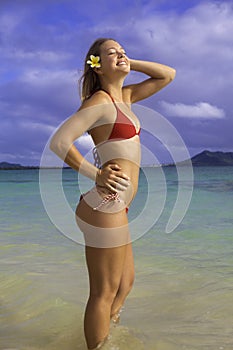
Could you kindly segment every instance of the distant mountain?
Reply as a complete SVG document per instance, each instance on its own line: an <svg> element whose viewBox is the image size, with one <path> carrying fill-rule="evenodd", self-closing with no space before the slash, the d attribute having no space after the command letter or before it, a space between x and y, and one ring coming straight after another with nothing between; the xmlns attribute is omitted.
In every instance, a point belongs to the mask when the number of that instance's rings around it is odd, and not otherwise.
<svg viewBox="0 0 233 350"><path fill-rule="evenodd" d="M0 170L12 170L29 169L36 169L39 167L29 166L23 166L20 164L11 163L5 162L0 162Z"/></svg>
<svg viewBox="0 0 233 350"><path fill-rule="evenodd" d="M204 151L196 155L191 158L192 164L194 166L233 166L233 152L224 152L216 151L218 152L213 152L206 150L204 150ZM186 165L188 161L184 161L177 163L180 165ZM174 166L176 164L170 164Z"/></svg>
<svg viewBox="0 0 233 350"><path fill-rule="evenodd" d="M218 152L213 152L206 150L204 150L204 151L199 154L198 154L191 158L192 164L195 166L233 166L233 152L224 152L216 151Z"/></svg>
<svg viewBox="0 0 233 350"><path fill-rule="evenodd" d="M233 152L224 152L216 151L218 152L213 152L206 150L204 150L204 151L196 155L191 158L192 164L194 166L233 166ZM0 162L0 170L31 169L37 169L40 167L36 166L22 166L21 164L17 164L5 162ZM183 161L178 163L179 165L183 165L187 164L187 161ZM176 164L169 164L166 166L173 166ZM64 167L64 169L70 169L70 167Z"/></svg>
<svg viewBox="0 0 233 350"><path fill-rule="evenodd" d="M180 162L164 164L163 166L173 166L180 165L182 166L189 165L191 160L193 166L233 166L233 152L224 152L218 151L214 152L206 150L205 150L200 153L194 156L190 159L185 160Z"/></svg>
<svg viewBox="0 0 233 350"><path fill-rule="evenodd" d="M7 162L0 162L0 170L15 170L32 169L38 169L41 167L37 166L24 166L20 164L11 163ZM63 169L70 169L70 167L66 166L67 167L63 167ZM53 169L57 168L61 168L59 167L51 167ZM50 167L46 167L46 168L50 168Z"/></svg>

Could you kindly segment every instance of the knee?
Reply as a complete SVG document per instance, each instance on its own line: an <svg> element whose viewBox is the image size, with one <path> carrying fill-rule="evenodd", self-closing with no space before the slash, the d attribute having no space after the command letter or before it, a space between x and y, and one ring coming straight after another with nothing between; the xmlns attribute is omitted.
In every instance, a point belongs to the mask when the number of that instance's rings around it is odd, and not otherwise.
<svg viewBox="0 0 233 350"><path fill-rule="evenodd" d="M129 275L128 280L128 285L129 289L132 289L134 283L135 277L135 273L134 268Z"/></svg>
<svg viewBox="0 0 233 350"><path fill-rule="evenodd" d="M121 283L120 288L118 292L124 294L124 295L128 295L132 288L134 283L134 274L132 274L127 278L129 279L126 279Z"/></svg>
<svg viewBox="0 0 233 350"><path fill-rule="evenodd" d="M129 290L131 290L133 286L135 278L134 274L129 281Z"/></svg>
<svg viewBox="0 0 233 350"><path fill-rule="evenodd" d="M126 291L129 293L131 290L133 286L134 282L134 275L132 275L129 279L127 284L126 287Z"/></svg>
<svg viewBox="0 0 233 350"><path fill-rule="evenodd" d="M101 303L107 305L111 305L113 302L116 296L118 289L116 288L110 288L106 287L101 290L94 290L96 291L91 290L90 293L90 298L93 300L97 301L97 300Z"/></svg>

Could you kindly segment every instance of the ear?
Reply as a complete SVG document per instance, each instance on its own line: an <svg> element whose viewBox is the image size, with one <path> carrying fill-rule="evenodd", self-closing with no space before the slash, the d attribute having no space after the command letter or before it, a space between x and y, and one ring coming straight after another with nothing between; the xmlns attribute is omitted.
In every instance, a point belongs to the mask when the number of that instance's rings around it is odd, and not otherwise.
<svg viewBox="0 0 233 350"><path fill-rule="evenodd" d="M103 73L101 67L100 68L96 68L95 66L94 71L97 75L102 75Z"/></svg>

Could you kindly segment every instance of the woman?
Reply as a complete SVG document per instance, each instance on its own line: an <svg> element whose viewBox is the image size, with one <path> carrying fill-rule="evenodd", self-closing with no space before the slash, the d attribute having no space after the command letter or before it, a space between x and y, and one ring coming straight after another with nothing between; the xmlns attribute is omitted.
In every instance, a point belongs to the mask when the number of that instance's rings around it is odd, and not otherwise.
<svg viewBox="0 0 233 350"><path fill-rule="evenodd" d="M164 87L174 79L176 73L173 68L153 62L129 59L120 44L112 39L102 38L96 40L90 48L85 59L85 66L82 84L82 104L79 110L73 115L61 126L53 137L50 146L53 151L74 169L95 181L95 187L81 197L76 210L77 223L84 235L86 244L85 249L87 266L89 275L90 293L85 312L84 329L88 349L99 349L108 337L111 318L116 323L119 318L119 313L126 297L131 290L134 278L134 267L132 247L128 230L127 211L137 191L140 160L140 122L130 109L131 104L146 98L152 95ZM95 143L95 150L96 166L84 159L75 146L73 142L87 130ZM124 80L131 70L146 74L149 78L137 84L123 86Z"/></svg>

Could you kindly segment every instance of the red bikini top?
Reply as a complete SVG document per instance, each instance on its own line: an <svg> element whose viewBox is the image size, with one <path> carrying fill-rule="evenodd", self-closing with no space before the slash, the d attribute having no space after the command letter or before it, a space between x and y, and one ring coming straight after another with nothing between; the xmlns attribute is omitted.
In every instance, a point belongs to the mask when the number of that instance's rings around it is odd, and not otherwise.
<svg viewBox="0 0 233 350"><path fill-rule="evenodd" d="M110 97L112 101L116 108L117 114L117 116L112 129L110 136L109 136L108 140L113 139L129 139L135 136L140 134L140 129L137 131L135 126L131 120L120 110L112 97L108 92L104 90Z"/></svg>

